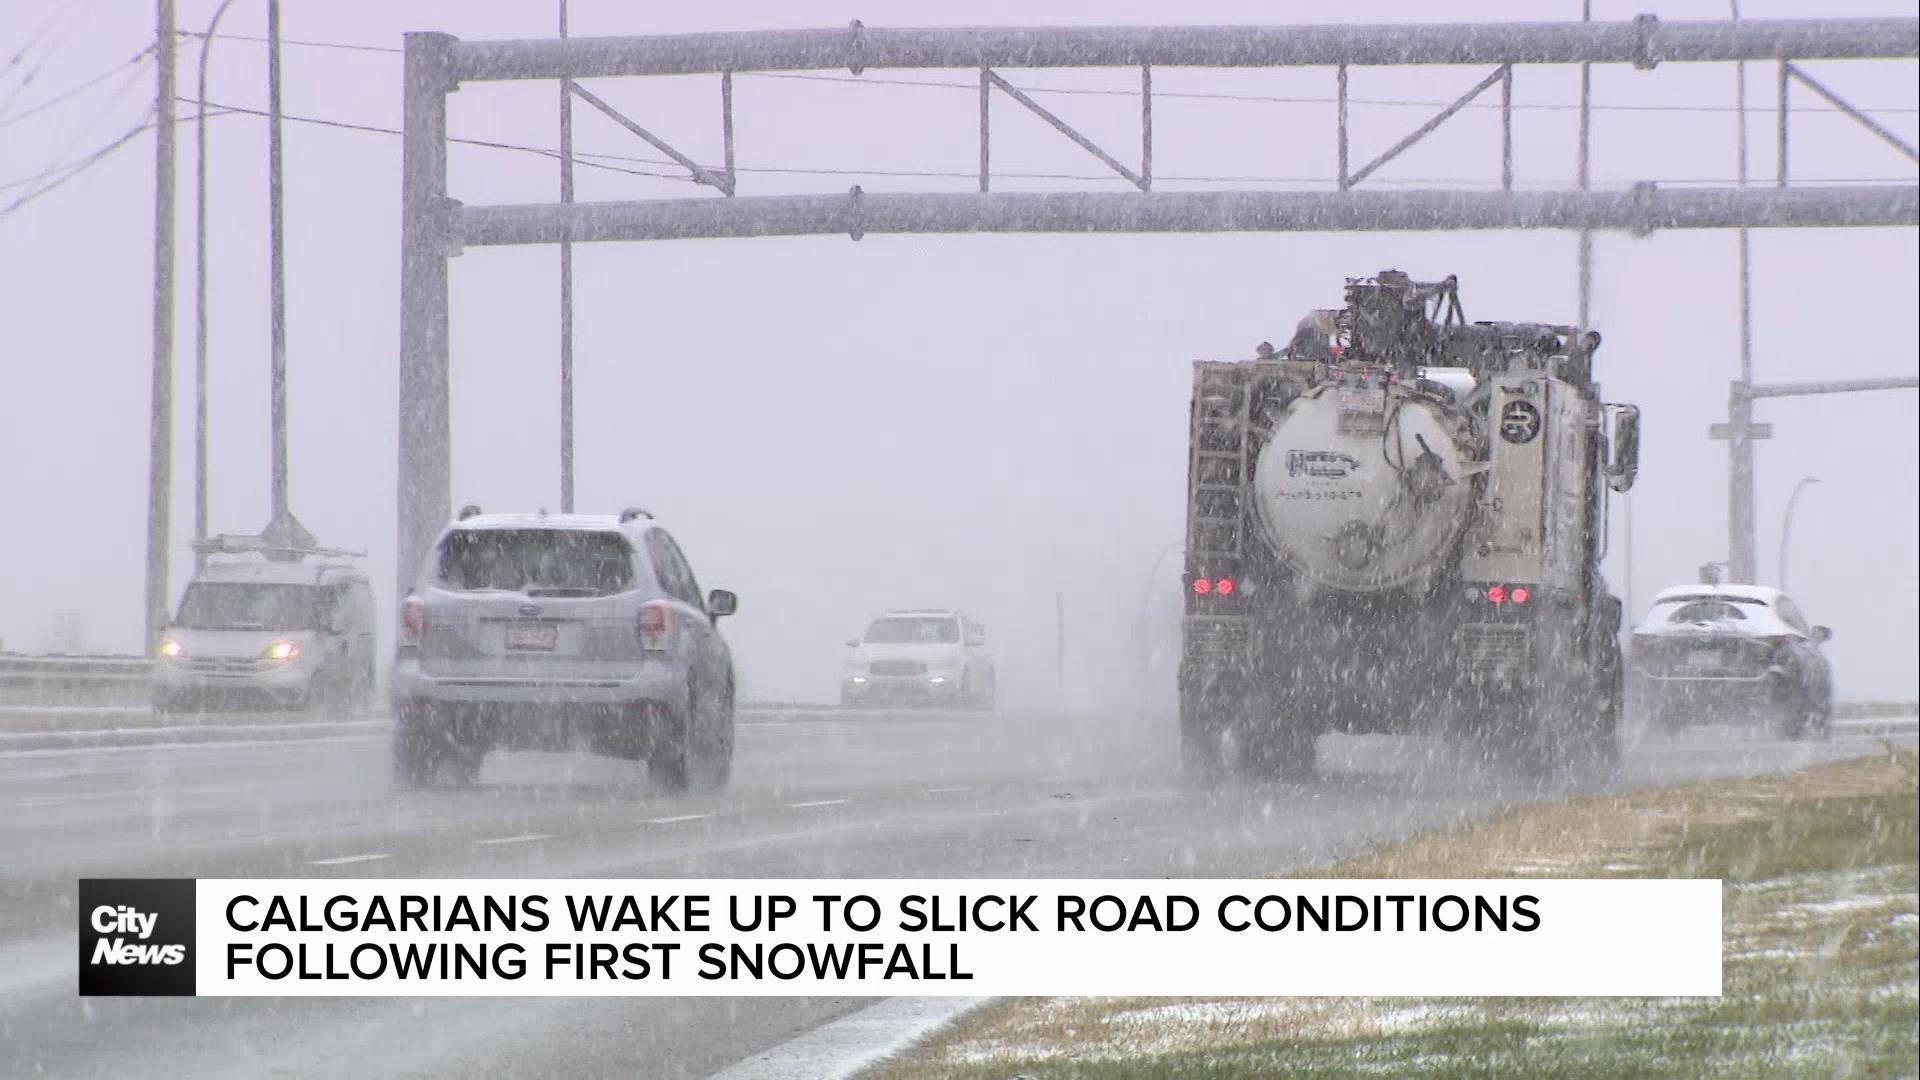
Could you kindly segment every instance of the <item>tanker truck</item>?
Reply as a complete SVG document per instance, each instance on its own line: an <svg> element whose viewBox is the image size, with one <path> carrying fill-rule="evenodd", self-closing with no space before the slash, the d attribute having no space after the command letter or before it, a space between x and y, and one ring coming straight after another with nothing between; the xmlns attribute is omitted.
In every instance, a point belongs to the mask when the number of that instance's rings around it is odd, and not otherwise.
<svg viewBox="0 0 1920 1080"><path fill-rule="evenodd" d="M1603 402L1592 374L1599 334L1560 324L1465 321L1455 278L1424 283L1387 271L1346 282L1345 307L1310 313L1283 351L1263 343L1252 360L1195 362L1191 415L1180 712L1183 763L1193 771L1312 776L1321 733L1430 735L1499 752L1535 773L1614 755L1622 694L1621 605L1600 574L1609 491L1627 492L1637 473L1639 410Z"/></svg>

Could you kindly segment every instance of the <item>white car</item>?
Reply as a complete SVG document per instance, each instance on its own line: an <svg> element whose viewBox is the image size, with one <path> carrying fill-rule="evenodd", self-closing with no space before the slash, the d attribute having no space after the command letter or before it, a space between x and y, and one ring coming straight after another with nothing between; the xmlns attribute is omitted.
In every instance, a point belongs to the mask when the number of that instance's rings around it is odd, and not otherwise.
<svg viewBox="0 0 1920 1080"><path fill-rule="evenodd" d="M992 709L995 698L995 671L983 626L955 610L900 610L887 612L874 619L862 636L846 643L853 650L842 675L841 704L848 707L887 703L910 703Z"/></svg>
<svg viewBox="0 0 1920 1080"><path fill-rule="evenodd" d="M160 639L153 671L154 707L163 712L232 704L250 704L302 708L318 703L361 708L371 702L375 679L375 620L372 594L366 574L349 565L259 559L210 562L189 582L174 618Z"/></svg>
<svg viewBox="0 0 1920 1080"><path fill-rule="evenodd" d="M1655 725L1670 730L1702 718L1762 714L1783 738L1828 737L1833 706L1832 671L1820 648L1832 635L1828 627L1813 625L1789 596L1776 589L1747 585L1703 585L1664 589L1632 636L1630 667L1634 685Z"/></svg>

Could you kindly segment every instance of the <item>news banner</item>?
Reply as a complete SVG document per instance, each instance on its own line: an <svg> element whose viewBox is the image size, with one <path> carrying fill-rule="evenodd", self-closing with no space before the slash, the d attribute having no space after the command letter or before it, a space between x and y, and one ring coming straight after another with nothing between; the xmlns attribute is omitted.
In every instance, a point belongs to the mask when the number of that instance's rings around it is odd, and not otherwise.
<svg viewBox="0 0 1920 1080"><path fill-rule="evenodd" d="M84 996L948 996L1212 995L1718 996L1722 977L1721 888L1718 880L750 880L82 879L79 883L79 992Z"/></svg>

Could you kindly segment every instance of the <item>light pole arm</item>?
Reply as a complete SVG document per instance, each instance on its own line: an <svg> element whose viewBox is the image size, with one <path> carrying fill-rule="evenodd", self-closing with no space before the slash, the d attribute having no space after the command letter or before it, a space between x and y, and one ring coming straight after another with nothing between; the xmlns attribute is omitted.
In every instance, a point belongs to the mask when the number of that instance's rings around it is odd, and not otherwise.
<svg viewBox="0 0 1920 1080"><path fill-rule="evenodd" d="M1790 529L1797 502L1802 492L1808 485L1820 482L1818 478L1808 477L1798 482L1791 493L1783 517L1778 558L1778 586L1783 593L1787 589L1788 569L1787 557L1789 549Z"/></svg>
<svg viewBox="0 0 1920 1080"><path fill-rule="evenodd" d="M1736 394L1749 399L1902 389L1920 387L1920 377L1911 376L1899 377L1890 377L1824 381L1812 381L1788 383L1742 385L1736 383Z"/></svg>

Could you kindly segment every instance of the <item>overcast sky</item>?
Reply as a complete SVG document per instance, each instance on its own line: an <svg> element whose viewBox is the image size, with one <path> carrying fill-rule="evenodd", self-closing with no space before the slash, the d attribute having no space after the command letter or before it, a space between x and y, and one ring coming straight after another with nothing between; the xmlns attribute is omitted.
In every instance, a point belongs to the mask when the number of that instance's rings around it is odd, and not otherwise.
<svg viewBox="0 0 1920 1080"><path fill-rule="evenodd" d="M1469 318L1575 319L1575 244L1570 233L844 238L585 246L576 253L579 507L647 506L676 529L705 585L739 590L743 614L730 625L747 697L822 698L832 692L845 639L883 606L959 605L994 627L1010 692L1041 696L1053 684L1055 596L1065 603L1073 693L1096 702L1134 695L1143 622L1162 643L1175 631L1180 541L1190 363L1284 341L1305 309L1338 304L1342 278L1396 266L1426 279L1457 273ZM0 520L0 641L15 652L53 648L77 633L96 651L141 647L151 329L153 136L144 133L59 188L7 213L37 173L85 157L141 123L154 93L148 60L32 115L21 115L140 53L154 33L151 0L7 0L1 16L0 79ZM365 548L384 601L393 580L400 139L300 121L285 133L292 506L324 543ZM1811 474L1794 527L1791 585L1812 617L1837 629L1832 651L1843 697L1915 697L1920 550L1917 394L1898 392L1762 402L1777 437L1758 449L1759 570L1771 583L1788 490ZM1593 318L1607 339L1597 364L1607 399L1641 403L1647 426L1632 533L1634 609L1726 552L1725 446L1705 438L1738 368L1736 242L1731 232L1599 237ZM972 189L977 156L973 75L960 71L739 79L735 91L741 194ZM454 498L498 510L558 508L557 251L533 247L471 250L453 262ZM1754 235L1755 375L1762 381L1913 373L1920 255L1910 230L1765 231ZM254 115L210 119L211 515L214 531L255 531L268 516L266 121ZM1331 70L1155 72L1156 188L1331 187L1334 147ZM285 5L284 98L289 116L398 128L400 55L402 32L433 29L472 39L552 36L554 2L344 0ZM861 10L806 0L671 5L573 0L575 36L846 25L1325 22L1327 4L1189 3L894 3ZM1732 68L1596 69L1594 183L1730 181L1736 171ZM192 563L193 129L180 129L173 597ZM1526 67L1515 74L1518 183L1539 189L1573 186L1577 75ZM1368 160L1486 73L1476 68L1354 72L1354 162ZM1097 161L1003 98L994 103L997 189L1123 190ZM702 162L720 163L717 79L598 80L594 90ZM1384 187L1498 184L1497 112L1471 108L1367 182ZM1914 181L1911 163L1841 116L1810 111L1793 122L1792 169L1797 179ZM452 134L543 149L558 145L554 83L469 85L451 98ZM556 163L535 153L460 145L451 151L451 193L469 204L555 199ZM1917 137L1913 63L1810 63L1805 66L1910 142ZM1041 99L1124 160L1138 158L1138 101L1121 94L1052 94ZM266 52L256 41L222 40L212 50L208 98L223 105L264 108ZM582 167L580 199L720 196L678 180ZM1753 175L1774 176L1773 68L1750 69ZM1578 17L1578 3L1471 0L1445 9L1450 21ZM585 107L576 109L577 151L660 160L651 149ZM1006 72L1025 88L1137 90L1137 72ZM1720 18L1722 3L1599 1L1595 18ZM1910 1L1846 0L1845 9L1749 1L1746 16L1913 14ZM1431 3L1351 3L1341 21L1430 21ZM263 35L264 0L237 0L221 32ZM1609 578L1625 590L1627 536L1617 498ZM180 0L180 26L204 29L218 0ZM199 44L181 48L180 94L193 97ZM671 177L671 165L608 161Z"/></svg>

